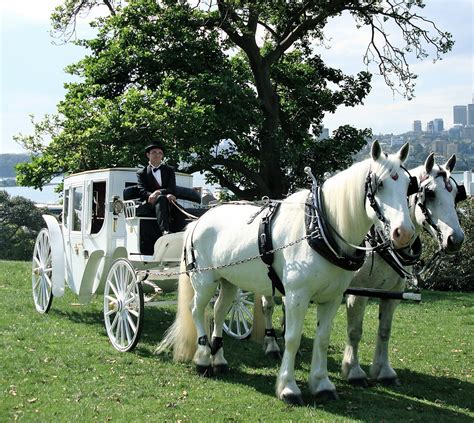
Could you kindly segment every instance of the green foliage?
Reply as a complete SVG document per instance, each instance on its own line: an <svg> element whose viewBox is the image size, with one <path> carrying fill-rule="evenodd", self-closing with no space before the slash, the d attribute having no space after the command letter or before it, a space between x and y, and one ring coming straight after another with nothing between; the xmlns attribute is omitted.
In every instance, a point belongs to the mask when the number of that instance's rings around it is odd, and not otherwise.
<svg viewBox="0 0 474 423"><path fill-rule="evenodd" d="M0 258L11 260L27 260L31 259L34 245L37 235L43 226L42 213L46 211L37 208L33 202L20 196L12 197L4 190L0 190Z"/></svg>
<svg viewBox="0 0 474 423"><path fill-rule="evenodd" d="M307 384L316 319L315 307L311 305L304 322L303 335L295 369L297 382L302 390L307 407L289 407L274 396L274 385L280 363L264 356L260 345L247 341L238 341L224 335L224 349L231 368L230 373L216 378L197 377L193 364L174 363L167 355L156 356L154 350L175 317L176 306L146 307L144 329L136 350L130 353L119 353L110 345L103 325L102 296L95 297L90 304L80 306L70 290L62 298L54 298L50 312L46 316L35 312L31 291L31 263L0 261L0 335L1 388L0 417L1 422L19 421L56 422L128 421L139 422L199 422L203 421L230 422L382 422L432 422L455 423L472 422L474 415L472 407L472 349L468 334L472 327L473 294L425 292L421 304L404 302L397 308L389 354L402 383L400 387L387 387L378 384L366 389L350 386L341 378L339 373L346 333L345 314L342 305L335 319L328 356L329 374L340 395L339 401L322 402L311 397ZM370 301L367 307L364 324L364 335L359 350L363 368L367 371L373 351L378 319L378 304ZM273 320L279 334L281 309L277 308Z"/></svg>
<svg viewBox="0 0 474 423"><path fill-rule="evenodd" d="M437 270L424 283L421 287L430 289L446 291L474 291L474 201L471 196L467 200L459 204L459 219L465 235L465 239L460 251L450 256L445 256ZM427 261L437 251L438 247L437 242L431 237L426 234L422 234L423 250L423 258Z"/></svg>
<svg viewBox="0 0 474 423"><path fill-rule="evenodd" d="M362 7L356 2L308 2L302 5L297 2L212 2L208 5L174 1L137 0L126 2L106 1L111 16L96 20L97 38L77 42L91 51L84 59L68 68L68 72L81 78L81 82L67 84L67 95L58 107L58 115L35 124L35 135L20 138L31 151L42 154L19 168L19 183L39 187L55 175L103 167L133 166L143 162L143 146L157 138L167 143L169 161L183 171L207 173L209 182L215 182L228 189L238 198L253 199L264 195L280 198L307 182L303 170L308 164L317 175L338 170L351 163L350 156L361 148L370 132L342 126L327 141L317 141L325 113L333 113L339 105L351 106L360 105L370 90L371 74L365 71L349 76L326 65L314 51L314 45L324 42L323 30L329 17L336 17L344 11L350 12L359 24L378 28L380 16L397 22L407 44L423 56L423 43L436 48L436 55L449 48L450 37L434 28L439 37L431 39L428 31L416 31L416 22L429 23L411 12L412 2L394 8L376 1ZM52 15L53 29L67 31L81 13L86 13L99 4L97 0L66 0ZM408 92L412 77L403 59L409 50L387 43L379 60L386 63L379 69L399 76ZM375 45L367 51L379 52ZM50 145L43 147L50 137Z"/></svg>

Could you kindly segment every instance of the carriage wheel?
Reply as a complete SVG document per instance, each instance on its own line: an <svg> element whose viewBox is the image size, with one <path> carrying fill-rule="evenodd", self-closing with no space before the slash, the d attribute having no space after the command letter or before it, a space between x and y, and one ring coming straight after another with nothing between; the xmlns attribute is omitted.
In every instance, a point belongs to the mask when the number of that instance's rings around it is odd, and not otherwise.
<svg viewBox="0 0 474 423"><path fill-rule="evenodd" d="M52 264L52 252L49 231L44 227L39 233L36 240L34 248L32 264L32 289L33 297L36 309L38 312L43 314L48 312L51 306L53 297L52 292L52 275L53 271Z"/></svg>
<svg viewBox="0 0 474 423"><path fill-rule="evenodd" d="M108 273L105 284L104 293L104 317L107 334L113 346L119 351L124 352L132 350L138 342L143 327L144 311L144 298L142 285L138 280L134 269L131 263L125 259L118 259L112 265Z"/></svg>
<svg viewBox="0 0 474 423"><path fill-rule="evenodd" d="M244 291L239 289L224 322L223 329L225 333L237 339L244 339L250 336L252 331L253 319L254 295L252 292Z"/></svg>

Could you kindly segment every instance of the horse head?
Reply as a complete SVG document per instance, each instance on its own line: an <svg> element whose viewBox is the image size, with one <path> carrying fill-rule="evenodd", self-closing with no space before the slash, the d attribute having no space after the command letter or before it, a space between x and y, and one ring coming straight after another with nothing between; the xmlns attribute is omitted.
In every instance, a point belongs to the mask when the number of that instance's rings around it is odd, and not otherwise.
<svg viewBox="0 0 474 423"><path fill-rule="evenodd" d="M412 197L411 202L414 209L414 221L419 228L425 228L433 237L437 238L441 248L447 253L453 253L459 250L464 240L464 233L460 225L456 210L456 203L465 198L464 186L457 184L451 174L456 162L456 156L452 155L444 165L436 165L433 152L428 157L423 165L413 170L419 181L420 186L418 194Z"/></svg>
<svg viewBox="0 0 474 423"><path fill-rule="evenodd" d="M407 201L407 193L412 182L409 173L401 166L408 156L409 144L404 144L397 153L388 155L383 153L378 141L374 141L371 151L371 163L366 185L366 195L369 201L366 201L366 211L368 216L377 227L383 227L385 237L389 238L393 245L397 249L406 247L413 237L415 230L410 217Z"/></svg>

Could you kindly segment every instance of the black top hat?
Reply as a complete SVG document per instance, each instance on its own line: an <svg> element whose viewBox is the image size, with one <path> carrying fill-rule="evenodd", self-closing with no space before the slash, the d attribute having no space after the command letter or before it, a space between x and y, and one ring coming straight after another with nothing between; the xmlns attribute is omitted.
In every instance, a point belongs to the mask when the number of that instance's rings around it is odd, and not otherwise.
<svg viewBox="0 0 474 423"><path fill-rule="evenodd" d="M162 150L164 155L165 151L165 149L163 145L161 143L155 142L155 143L148 145L145 149L145 153L148 153L153 149L157 148Z"/></svg>

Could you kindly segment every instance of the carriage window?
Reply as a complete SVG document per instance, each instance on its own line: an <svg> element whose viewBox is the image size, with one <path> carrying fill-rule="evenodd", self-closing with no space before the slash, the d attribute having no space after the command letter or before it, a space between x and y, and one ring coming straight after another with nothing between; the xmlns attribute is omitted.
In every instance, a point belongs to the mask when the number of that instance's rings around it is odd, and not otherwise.
<svg viewBox="0 0 474 423"><path fill-rule="evenodd" d="M92 192L93 192L93 196L91 204L92 210L92 218L91 233L93 234L98 233L101 229L103 225L105 216L105 206L106 184L105 180L98 182L94 182Z"/></svg>
<svg viewBox="0 0 474 423"><path fill-rule="evenodd" d="M83 187L77 187L72 190L72 208L73 212L72 221L72 231L81 231L82 225L82 219L83 197Z"/></svg>
<svg viewBox="0 0 474 423"><path fill-rule="evenodd" d="M69 189L66 189L64 192L63 212L62 220L64 224L66 227L69 226L68 215L69 217Z"/></svg>

